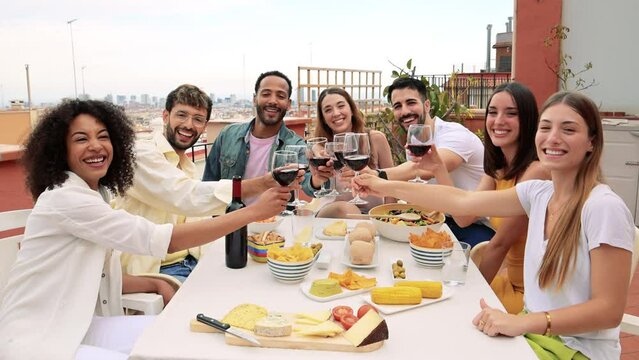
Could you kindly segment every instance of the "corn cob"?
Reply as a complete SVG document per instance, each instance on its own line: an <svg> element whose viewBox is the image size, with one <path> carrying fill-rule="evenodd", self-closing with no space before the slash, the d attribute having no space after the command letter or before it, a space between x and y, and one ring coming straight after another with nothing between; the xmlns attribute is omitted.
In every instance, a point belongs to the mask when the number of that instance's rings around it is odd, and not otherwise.
<svg viewBox="0 0 639 360"><path fill-rule="evenodd" d="M382 287L380 288L375 288L371 290L371 299L375 304L408 305L420 304L421 302L422 294L420 289L415 287Z"/></svg>
<svg viewBox="0 0 639 360"><path fill-rule="evenodd" d="M395 283L395 287L415 287L421 289L421 296L424 298L436 299L441 297L443 292L442 282L430 281L399 281Z"/></svg>

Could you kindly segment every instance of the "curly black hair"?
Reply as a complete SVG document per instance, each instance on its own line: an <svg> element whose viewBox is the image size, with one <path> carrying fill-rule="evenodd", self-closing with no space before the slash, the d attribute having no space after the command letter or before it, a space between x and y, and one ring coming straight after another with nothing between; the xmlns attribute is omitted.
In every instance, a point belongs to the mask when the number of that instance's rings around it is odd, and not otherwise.
<svg viewBox="0 0 639 360"><path fill-rule="evenodd" d="M110 103L94 100L79 100L75 99L65 101L59 105L47 111L41 118L26 143L24 155L22 159L27 175L27 185L35 201L45 190L62 184L68 177L65 171L69 170L67 160L66 137L71 121L81 114L85 114L93 116L105 125L109 134L113 149L113 159L105 176L99 180L99 184L105 186L115 194L123 195L128 187L132 186L135 160L134 147L135 133L131 122L120 108Z"/></svg>

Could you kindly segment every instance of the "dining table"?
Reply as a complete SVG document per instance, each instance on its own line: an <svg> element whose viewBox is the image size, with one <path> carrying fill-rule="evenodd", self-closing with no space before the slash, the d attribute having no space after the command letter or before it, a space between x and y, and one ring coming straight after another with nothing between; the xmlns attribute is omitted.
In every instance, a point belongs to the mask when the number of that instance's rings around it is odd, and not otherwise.
<svg viewBox="0 0 639 360"><path fill-rule="evenodd" d="M465 284L445 289L451 296L445 300L391 314L380 314L387 323L389 337L378 350L365 353L227 345L224 334L195 332L190 331L190 322L200 313L220 320L237 305L249 303L265 307L270 312L296 313L329 310L336 306L347 305L357 310L370 294L366 293L324 302L314 301L302 291L303 284L318 279L327 278L330 272L343 273L349 268L344 239L326 239L322 234L322 228L338 220L315 218L312 242L322 242L322 251L330 254L330 264L323 270L316 263L302 283L280 283L269 271L267 264L254 261L249 257L246 267L239 269L227 268L225 264L225 240L221 238L207 245L199 263L170 302L138 339L130 355L133 360L188 360L212 359L263 360L289 358L320 359L395 359L399 356L409 359L538 359L523 336L512 337L504 336L489 337L472 325L472 318L479 313L482 297L490 306L503 310L503 307L473 262L469 262ZM442 280L442 270L423 267L417 264L411 256L408 242L400 242L378 237L377 253L374 259L374 267L352 270L359 274L377 279L377 286L392 286L394 281L391 266L397 259L403 260L407 280ZM286 238L287 245L292 244L291 217L287 215L275 230ZM347 219L349 230L362 220Z"/></svg>

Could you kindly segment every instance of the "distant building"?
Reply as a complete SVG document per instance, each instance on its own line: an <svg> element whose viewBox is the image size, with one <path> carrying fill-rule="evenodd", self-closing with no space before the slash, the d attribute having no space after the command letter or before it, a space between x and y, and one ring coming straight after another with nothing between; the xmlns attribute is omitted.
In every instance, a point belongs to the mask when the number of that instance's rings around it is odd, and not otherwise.
<svg viewBox="0 0 639 360"><path fill-rule="evenodd" d="M214 103L216 102L216 98L214 93L210 93L209 96L213 104Z"/></svg>
<svg viewBox="0 0 639 360"><path fill-rule="evenodd" d="M126 97L125 95L117 95L116 98L116 104L121 106L125 106L127 104Z"/></svg>
<svg viewBox="0 0 639 360"><path fill-rule="evenodd" d="M150 95L148 94L142 94L140 97L140 103L143 105L150 105Z"/></svg>
<svg viewBox="0 0 639 360"><path fill-rule="evenodd" d="M166 105L166 99L165 97L161 97L160 99L159 97L158 103L158 107L162 109L164 109Z"/></svg>
<svg viewBox="0 0 639 360"><path fill-rule="evenodd" d="M131 95L130 98L129 102L131 103L135 103L137 102L137 98L136 95Z"/></svg>
<svg viewBox="0 0 639 360"><path fill-rule="evenodd" d="M151 100L151 104L152 106L157 108L158 107L159 107L158 101L158 97L156 96L152 96Z"/></svg>
<svg viewBox="0 0 639 360"><path fill-rule="evenodd" d="M512 68L512 40L513 36L512 27L512 17L508 17L509 20L506 24L506 32L496 34L496 42L493 46L494 49L496 49L496 62L495 66L496 72L511 72Z"/></svg>
<svg viewBox="0 0 639 360"><path fill-rule="evenodd" d="M107 94L104 99L105 102L113 103L113 95L111 94Z"/></svg>
<svg viewBox="0 0 639 360"><path fill-rule="evenodd" d="M317 91L316 89L312 89L311 98L312 98L312 102L317 102Z"/></svg>
<svg viewBox="0 0 639 360"><path fill-rule="evenodd" d="M230 102L231 104L235 104L237 101L237 96L235 94L231 94L230 97Z"/></svg>

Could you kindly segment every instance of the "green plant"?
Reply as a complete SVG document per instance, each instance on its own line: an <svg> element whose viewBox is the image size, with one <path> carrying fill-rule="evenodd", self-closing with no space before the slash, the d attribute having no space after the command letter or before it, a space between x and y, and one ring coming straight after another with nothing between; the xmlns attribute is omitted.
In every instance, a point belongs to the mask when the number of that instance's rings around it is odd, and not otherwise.
<svg viewBox="0 0 639 360"><path fill-rule="evenodd" d="M559 81L561 90L571 90L578 91L586 89L597 84L594 78L589 82L581 76L581 75L593 68L592 62L585 63L581 69L577 71L569 67L569 66L572 61L572 56L560 50L560 54L559 63L555 65L549 64L547 58L545 61L547 66L557 77ZM544 39L544 47L550 47L560 43L561 41L566 39L570 30L568 27L561 25L556 25L551 28L550 33L551 34ZM574 80L574 88L569 88L569 84Z"/></svg>

